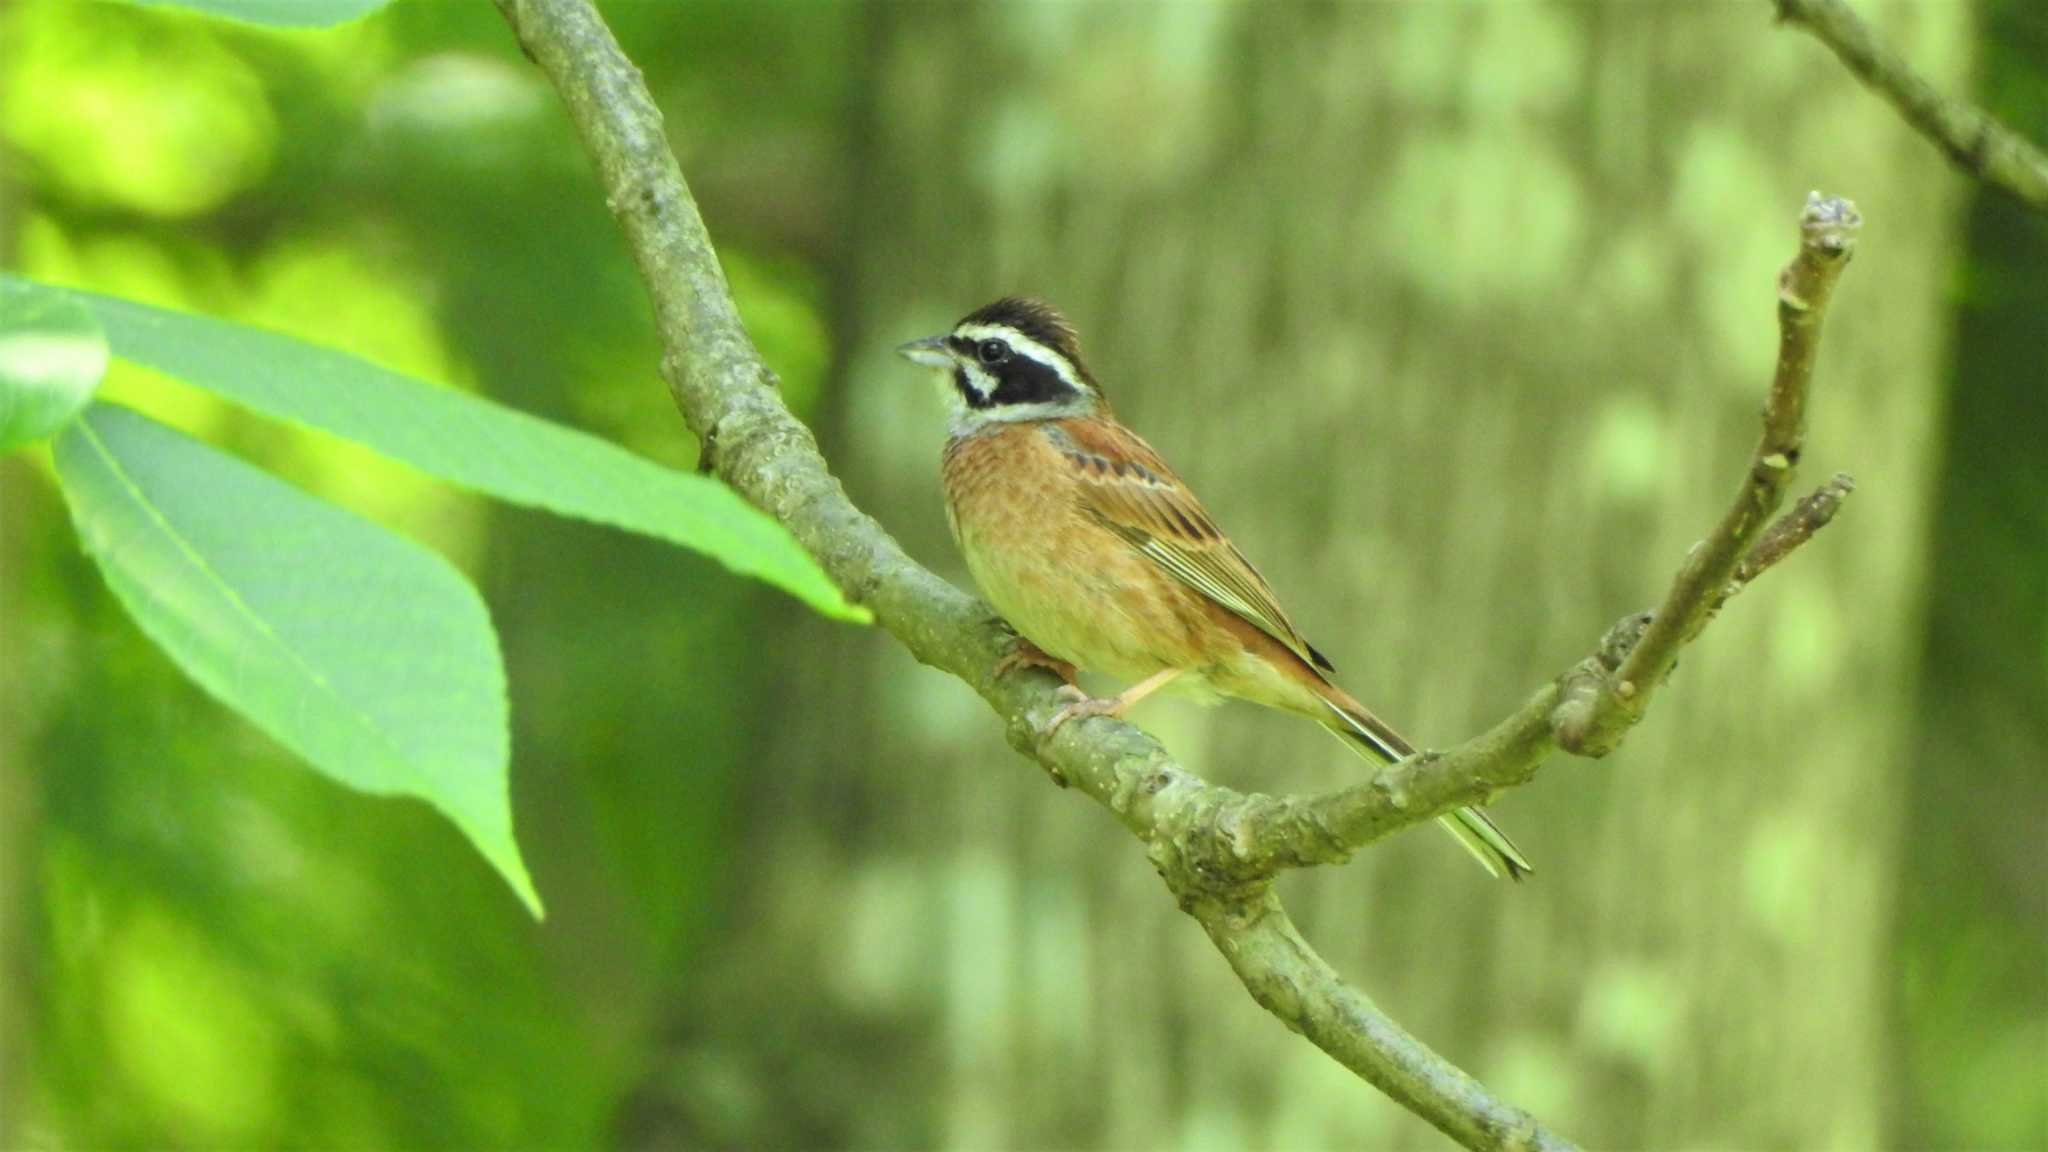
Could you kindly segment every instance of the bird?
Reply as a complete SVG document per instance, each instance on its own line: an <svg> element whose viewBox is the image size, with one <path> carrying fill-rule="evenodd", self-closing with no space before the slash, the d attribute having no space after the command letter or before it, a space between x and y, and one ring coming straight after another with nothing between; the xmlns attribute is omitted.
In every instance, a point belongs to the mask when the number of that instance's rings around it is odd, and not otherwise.
<svg viewBox="0 0 2048 1152"><path fill-rule="evenodd" d="M970 313L944 333L901 344L898 354L931 372L950 409L941 473L948 524L975 583L1020 639L994 670L1042 666L1061 677L1064 703L1048 724L1048 735L1080 716L1115 716L1169 684L1207 698L1232 697L1313 719L1370 762L1394 764L1416 748L1335 683L1332 663L1306 640L1263 579L1184 482L1154 449L1118 419L1083 359L1075 327L1043 300L1009 295ZM1438 819L1494 876L1519 880L1534 869L1483 810L1463 806ZM1076 683L1082 669L1130 684L1114 696L1091 698Z"/></svg>

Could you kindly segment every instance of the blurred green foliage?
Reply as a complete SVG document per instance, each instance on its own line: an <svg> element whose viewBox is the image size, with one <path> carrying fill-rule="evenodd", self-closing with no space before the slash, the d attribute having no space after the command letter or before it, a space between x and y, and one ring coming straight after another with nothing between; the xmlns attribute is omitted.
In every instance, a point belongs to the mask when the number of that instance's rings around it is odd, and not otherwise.
<svg viewBox="0 0 2048 1152"><path fill-rule="evenodd" d="M105 371L108 355L106 340L94 318L77 302L49 297L33 299L23 293L10 292L0 283L0 453L49 437L87 405Z"/></svg>
<svg viewBox="0 0 2048 1152"><path fill-rule="evenodd" d="M0 274L0 449L52 435L58 475L83 543L139 626L200 685L331 778L375 795L412 795L436 806L470 838L538 918L542 908L512 834L504 679L495 632L472 586L433 554L121 405L100 404L78 419L113 354L269 416L332 434L479 493L662 538L780 587L835 618L865 621L787 531L714 479L653 465L602 440L333 350L254 327ZM193 0L187 8L273 25L338 23L377 5L302 3L289 9L238 0ZM803 330L803 312L756 291L758 275L742 288L755 303L753 322L772 338ZM305 308L320 300L316 285L292 280L286 301ZM799 374L821 371L822 355L804 356Z"/></svg>
<svg viewBox="0 0 2048 1152"><path fill-rule="evenodd" d="M316 27L340 23L358 18L383 6L389 0L125 0L146 6L173 6L263 25L286 27Z"/></svg>
<svg viewBox="0 0 2048 1152"><path fill-rule="evenodd" d="M533 867L568 905L548 933L531 926L452 831L413 805L337 793L190 686L139 636L65 533L43 456L0 461L5 660L0 681L0 838L9 854L0 1143L102 1146L589 1146L603 1141L669 983L684 977L691 935L715 913L728 779L748 738L746 633L762 596L707 564L659 546L489 508L357 447L252 419L214 399L124 364L104 392L425 541L480 577L505 642L514 692L516 803ZM487 5L412 4L332 31L281 33L163 10L45 0L0 8L0 91L5 267L26 275L267 326L578 425L683 469L695 456L654 371L658 356L637 284L556 102ZM814 48L763 68L751 48L793 17L631 5L615 23L650 72L680 74L681 46L717 46L757 90L728 92L714 73L678 94L739 140L795 131L835 95ZM720 229L742 311L796 403L814 403L830 351L815 236L781 228L813 208L751 188L758 226ZM760 86L811 95L792 104L759 100Z"/></svg>

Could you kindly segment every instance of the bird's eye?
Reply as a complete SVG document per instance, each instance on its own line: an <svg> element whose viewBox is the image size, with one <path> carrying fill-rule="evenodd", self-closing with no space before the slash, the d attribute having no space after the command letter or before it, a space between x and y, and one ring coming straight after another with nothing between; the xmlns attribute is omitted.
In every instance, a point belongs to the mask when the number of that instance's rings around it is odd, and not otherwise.
<svg viewBox="0 0 2048 1152"><path fill-rule="evenodd" d="M985 365L997 365L1008 359L1012 352L1007 343L999 339L984 339L977 345L976 352L978 360Z"/></svg>

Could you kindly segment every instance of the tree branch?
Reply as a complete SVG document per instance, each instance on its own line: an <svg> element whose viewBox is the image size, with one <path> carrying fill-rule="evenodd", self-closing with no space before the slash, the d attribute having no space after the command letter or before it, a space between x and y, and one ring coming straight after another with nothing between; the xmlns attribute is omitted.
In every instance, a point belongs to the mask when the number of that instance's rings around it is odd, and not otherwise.
<svg viewBox="0 0 2048 1152"><path fill-rule="evenodd" d="M1202 901L1188 907L1257 1002L1354 1072L1467 1148L1565 1152L1575 1146L1541 1126L1528 1113L1503 1103L1469 1075L1443 1059L1383 1014L1363 993L1346 983L1303 939L1273 893L1267 889L1258 900L1246 902Z"/></svg>
<svg viewBox="0 0 2048 1152"><path fill-rule="evenodd" d="M1774 0L1779 21L1799 26L1823 43L1868 87L1892 104L1916 130L1939 148L1959 169L2009 194L2034 211L2048 213L2048 155L1977 107L1937 92L1840 0Z"/></svg>
<svg viewBox="0 0 2048 1152"><path fill-rule="evenodd" d="M1341 862L1360 847L1421 819L1430 818L1532 778L1546 755L1558 746L1577 755L1599 756L1611 751L1641 718L1685 645L1689 644L1730 597L1795 550L1832 519L1854 485L1847 475L1838 475L1776 522L1770 520L1788 489L1803 447L1804 415L1825 312L1840 273L1853 254L1860 218L1850 202L1813 193L1800 216L1800 249L1778 278L1779 354L1762 415L1762 433L1736 497L1711 535L1692 549L1660 608L1626 617L1610 629L1593 655L1529 698L1515 713L1485 733L1444 753L1426 752L1384 770L1367 782L1313 797L1230 797L1180 817L1178 841L1199 844L1203 871L1257 882L1281 868Z"/></svg>
<svg viewBox="0 0 2048 1152"><path fill-rule="evenodd" d="M1560 724L1582 714L1617 741L1641 710L1614 691L1615 671L1658 636L1654 653L1675 653L1731 591L1794 548L1828 519L1846 489L1793 525L1764 534L1773 551L1746 570L1737 565L1790 476L1811 350L1833 277L1794 276L1780 318L1805 333L1785 343L1779 371L1800 373L1782 397L1775 388L1764 442L1786 459L1745 486L1737 507L1757 516L1717 535L1710 560L1693 560L1658 614L1627 617L1591 656L1490 731L1448 752L1414 756L1356 787L1317 797L1268 797L1211 785L1180 767L1153 738L1118 720L1089 717L1045 735L1059 701L1056 678L1039 670L993 675L1014 638L986 607L913 562L880 525L851 504L742 328L699 213L663 136L660 112L588 0L495 0L529 56L543 68L563 98L647 286L665 351L661 368L676 404L725 482L786 525L854 599L874 609L878 623L920 660L966 681L1004 718L1010 743L1039 762L1055 781L1092 797L1148 845L1148 856L1260 1005L1416 1114L1470 1149L1563 1149L1571 1146L1430 1051L1342 981L1295 930L1270 886L1279 869L1342 860L1363 843L1532 777L1541 759L1560 743ZM1655 654L1635 683L1654 687L1670 664ZM1846 246L1826 266L1838 270Z"/></svg>
<svg viewBox="0 0 2048 1152"><path fill-rule="evenodd" d="M1776 521L1737 566L1733 579L1716 603L1716 609L1736 592L1782 560L1830 522L1855 486L1852 476L1838 472L1829 482L1797 503L1792 511Z"/></svg>
<svg viewBox="0 0 2048 1152"><path fill-rule="evenodd" d="M1599 680L1590 699L1583 694L1566 703L1571 712L1558 726L1559 744L1577 754L1603 756L1639 720L1675 662L1680 649L1695 638L1719 605L1741 562L1764 531L1790 483L1803 450L1805 407L1822 324L1837 278L1852 256L1861 220L1852 203L1811 193L1800 220L1801 247L1780 275L1778 285L1779 350L1773 381L1763 409L1763 430L1745 478L1730 509L1707 539L1692 550L1667 596L1613 676Z"/></svg>

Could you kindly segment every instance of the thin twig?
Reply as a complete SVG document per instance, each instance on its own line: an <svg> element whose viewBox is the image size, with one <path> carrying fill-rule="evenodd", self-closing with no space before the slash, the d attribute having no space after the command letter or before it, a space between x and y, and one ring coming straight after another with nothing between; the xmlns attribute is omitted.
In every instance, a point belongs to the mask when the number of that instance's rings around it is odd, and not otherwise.
<svg viewBox="0 0 2048 1152"><path fill-rule="evenodd" d="M1712 534L1692 550L1659 609L1626 616L1607 631L1594 655L1530 697L1517 711L1487 732L1446 752L1424 752L1383 770L1369 781L1318 795L1282 797L1231 795L1169 817L1175 840L1199 859L1197 871L1254 886L1282 869L1340 863L1362 847L1418 820L1431 818L1533 778L1544 758L1557 747L1582 755L1604 755L1637 723L1679 655L1728 599L1806 542L1831 520L1855 484L1842 473L1772 521L1803 448L1805 411L1823 320L1838 276L1852 255L1860 219L1850 202L1814 193L1801 213L1799 251L1778 277L1780 351L1762 415L1762 433L1736 497Z"/></svg>
<svg viewBox="0 0 2048 1152"><path fill-rule="evenodd" d="M1853 10L1839 0L1774 0L1779 20L1801 27L1823 43L1868 87L1892 104L1917 131L1937 146L1959 169L2009 194L2034 211L2048 213L2048 154L1977 107L1939 93L1869 29Z"/></svg>
<svg viewBox="0 0 2048 1152"><path fill-rule="evenodd" d="M1777 519L1738 565L1729 585L1720 596L1717 607L1782 560L1830 522L1855 486L1853 478L1845 473L1837 473L1830 481L1798 502L1793 509Z"/></svg>
<svg viewBox="0 0 2048 1152"><path fill-rule="evenodd" d="M1423 752L1382 770L1369 781L1321 794L1301 796L1228 795L1198 807L1196 819L1187 819L1185 837L1199 844L1209 872L1233 874L1242 883L1253 883L1283 869L1340 864L1360 849L1415 822L1483 801L1499 790L1528 782L1565 735L1584 726L1588 709L1611 690L1618 669L1641 642L1656 614L1642 611L1624 618L1611 627L1593 656L1539 691L1493 729L1446 752ZM1772 523L1710 603L1709 615L1807 541L1831 520L1855 485L1849 475L1838 474Z"/></svg>
<svg viewBox="0 0 2048 1152"><path fill-rule="evenodd" d="M1141 841L1184 908L1197 918L1258 1002L1352 1070L1469 1149L1566 1149L1571 1145L1492 1094L1395 1025L1333 971L1294 930L1269 885L1278 868L1340 858L1355 844L1406 826L1488 791L1526 780L1553 745L1560 711L1582 684L1608 679L1612 664L1589 658L1491 731L1448 752L1411 758L1340 798L1265 798L1207 784L1177 764L1155 740L1129 725L1106 718L1080 720L1047 737L1047 722L1061 702L1050 674L992 672L1012 640L987 608L916 564L877 523L849 502L806 428L794 418L741 326L696 206L662 134L660 112L588 0L496 0L528 55L542 67L564 99L648 288L665 353L661 367L679 410L700 439L716 438L715 469L726 482L786 525L854 599L874 609L878 623L920 660L965 680L1006 720L1010 742L1053 775L1112 811ZM1805 298L1816 328L1826 294ZM1726 586L1732 567L1710 587Z"/></svg>
<svg viewBox="0 0 2048 1152"><path fill-rule="evenodd" d="M1617 673L1617 686L1633 685L1635 690L1621 689L1628 711L1640 712L1677 658L1678 649L1693 638L1750 547L1761 535L1781 501L1803 452L1805 409L1823 321L1838 276L1853 254L1861 219L1850 202L1813 193L1801 215L1801 242L1797 255L1779 276L1778 301L1780 336L1775 375L1764 406L1762 433L1742 488L1718 527L1688 558L1656 618Z"/></svg>
<svg viewBox="0 0 2048 1152"><path fill-rule="evenodd" d="M1691 551L1666 597L1611 678L1604 678L1590 696L1581 692L1565 703L1570 713L1558 726L1559 745L1576 754L1604 755L1638 722L1675 662L1681 648L1695 638L1718 605L1741 560L1763 533L1790 483L1803 450L1805 409L1823 321L1838 277L1853 255L1861 219L1851 202L1813 192L1800 216L1801 244L1795 257L1780 274L1778 286L1779 350L1773 381L1764 406L1762 434L1736 498L1712 533Z"/></svg>

